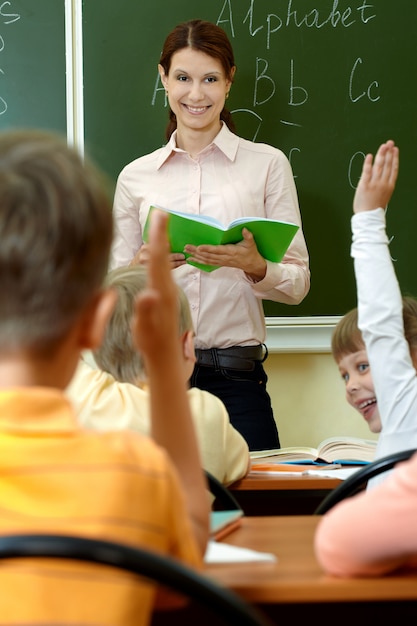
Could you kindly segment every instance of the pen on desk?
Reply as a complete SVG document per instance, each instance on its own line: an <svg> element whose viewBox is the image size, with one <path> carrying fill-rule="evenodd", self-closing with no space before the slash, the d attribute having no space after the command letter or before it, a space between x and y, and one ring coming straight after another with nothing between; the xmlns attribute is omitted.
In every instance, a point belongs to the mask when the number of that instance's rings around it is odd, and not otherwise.
<svg viewBox="0 0 417 626"><path fill-rule="evenodd" d="M326 470L341 469L342 465L334 463L334 464L319 465L315 464L314 466L310 465L306 465L300 464L301 465L289 464L266 463L262 464L252 464L251 471L254 472L275 472L277 473L282 472L295 473L297 472L302 473L308 471L312 469L317 470Z"/></svg>
<svg viewBox="0 0 417 626"><path fill-rule="evenodd" d="M256 471L269 472L267 471L274 472L301 472L305 470L305 466L301 465L292 465L272 463L253 464L252 462L251 471L256 472Z"/></svg>

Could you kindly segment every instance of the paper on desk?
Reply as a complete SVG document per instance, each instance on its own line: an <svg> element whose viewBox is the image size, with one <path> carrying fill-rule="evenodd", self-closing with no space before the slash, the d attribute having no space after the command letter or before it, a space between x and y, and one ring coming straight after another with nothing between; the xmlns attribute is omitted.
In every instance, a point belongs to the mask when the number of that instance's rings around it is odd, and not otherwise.
<svg viewBox="0 0 417 626"><path fill-rule="evenodd" d="M343 480L349 477L361 468L359 467L346 467L344 468L327 470L323 469L308 469L303 472L304 475L309 475L318 477L322 477L337 478Z"/></svg>
<svg viewBox="0 0 417 626"><path fill-rule="evenodd" d="M265 561L274 562L278 560L274 554L255 551L250 549L234 546L229 544L210 540L208 544L204 559L205 563L231 563L238 562Z"/></svg>

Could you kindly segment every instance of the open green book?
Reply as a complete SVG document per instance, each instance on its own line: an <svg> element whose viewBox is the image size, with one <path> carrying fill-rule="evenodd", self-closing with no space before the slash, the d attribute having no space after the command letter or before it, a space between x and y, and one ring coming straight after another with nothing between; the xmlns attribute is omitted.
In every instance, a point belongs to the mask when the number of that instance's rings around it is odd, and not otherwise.
<svg viewBox="0 0 417 626"><path fill-rule="evenodd" d="M150 216L155 207L168 212L170 216L168 227L168 235L172 252L183 252L186 244L198 245L207 244L213 245L237 243L243 239L242 228L247 228L253 235L259 252L266 259L273 262L280 262L288 248L299 227L298 225L292 223L257 217L247 217L234 220L225 228L218 220L208 216L178 212L151 206L145 226L143 236L144 242L148 241ZM189 263L209 273L219 267L215 265L207 265L191 262Z"/></svg>

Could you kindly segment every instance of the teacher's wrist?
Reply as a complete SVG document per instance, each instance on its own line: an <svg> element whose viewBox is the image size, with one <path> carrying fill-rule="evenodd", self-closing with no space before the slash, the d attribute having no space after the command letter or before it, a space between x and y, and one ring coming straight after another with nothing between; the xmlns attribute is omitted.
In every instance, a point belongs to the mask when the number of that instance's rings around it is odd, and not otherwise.
<svg viewBox="0 0 417 626"><path fill-rule="evenodd" d="M257 264L257 266L248 271L245 272L246 276L252 281L255 282L259 282L265 278L267 270L267 265L266 261L262 257L262 263Z"/></svg>

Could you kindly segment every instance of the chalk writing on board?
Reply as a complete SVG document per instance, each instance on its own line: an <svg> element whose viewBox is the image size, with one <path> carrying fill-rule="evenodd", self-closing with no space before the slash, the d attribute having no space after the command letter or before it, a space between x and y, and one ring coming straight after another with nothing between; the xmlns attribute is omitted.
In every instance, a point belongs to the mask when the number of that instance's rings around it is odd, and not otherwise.
<svg viewBox="0 0 417 626"><path fill-rule="evenodd" d="M355 180L354 182L352 171L355 160L359 157L361 161L365 158L365 154L363 152L359 151L358 151L350 158L348 171L348 175L349 185L350 185L352 189L356 189L357 185L357 181Z"/></svg>
<svg viewBox="0 0 417 626"><path fill-rule="evenodd" d="M2 26L6 26L12 24L20 19L20 14L14 13L9 12L12 7L12 3L9 1L5 1L0 4L0 22ZM8 109L8 105L6 100L0 93L0 116L4 115ZM6 48L6 40L8 43L8 39L0 33L0 53L4 52ZM0 66L0 77L5 76L4 70Z"/></svg>
<svg viewBox="0 0 417 626"><path fill-rule="evenodd" d="M226 30L231 39L246 37L259 39L257 50L264 49L262 56L256 55L253 59L253 68L252 103L249 107L240 103L231 111L234 116L246 116L246 128L251 128L249 139L256 141L263 125L269 126L270 122L262 113L262 107L276 97L278 81L281 93L287 93L288 118L281 116L277 121L284 126L300 129L296 144L287 149L289 160L293 169L294 178L297 178L297 156L301 155L303 148L302 136L303 124L297 118L297 113L311 100L316 106L320 106L318 99L323 95L311 93L303 82L303 68L305 61L301 64L297 58L290 57L286 75L281 73L278 79L274 74L268 54L273 54L274 37L279 37L280 29L314 29L318 31L322 29L344 30L358 28L364 28L377 17L376 7L367 0L352 0L350 5L341 9L338 0L334 0L330 7L312 8L306 11L301 0L287 0L279 4L280 11L276 12L277 3L273 3L275 13L268 12L268 4L257 0L248 0L248 8L243 14L235 9L242 0L224 0L217 18L216 23ZM366 60L363 56L357 56L350 67L345 70L346 99L352 106L366 98L371 104L378 102L381 98L380 84L376 76L369 75ZM361 161L364 157L363 152L357 151L349 158L346 175L350 187L355 189L357 182L356 172L360 170ZM167 96L157 74L151 102L152 106L156 105L159 92L164 92L163 107L169 106ZM241 15L238 22L235 12ZM295 117L290 114L291 110L295 111Z"/></svg>
<svg viewBox="0 0 417 626"><path fill-rule="evenodd" d="M265 103L273 97L275 93L276 89L275 82L272 77L267 74L268 64L268 60L257 57L256 60L256 73L255 78L254 89L253 106L259 106ZM268 95L262 100L258 100L258 85L260 81L267 81L269 86Z"/></svg>
<svg viewBox="0 0 417 626"><path fill-rule="evenodd" d="M231 113L235 118L237 114L245 114L256 119L257 120L255 129L253 133L252 134L252 140L255 141L258 135L262 122L262 117L253 111L249 109L241 108L237 109L232 109Z"/></svg>
<svg viewBox="0 0 417 626"><path fill-rule="evenodd" d="M168 100L167 95L165 89L161 83L159 73L157 73L154 89L151 101L152 106L155 106L158 93L161 92L165 93L164 107L167 107L168 103Z"/></svg>
<svg viewBox="0 0 417 626"><path fill-rule="evenodd" d="M289 106L299 106L303 105L307 102L308 98L308 94L307 90L303 87L299 85L294 85L294 59L290 59L290 93Z"/></svg>
<svg viewBox="0 0 417 626"><path fill-rule="evenodd" d="M288 0L279 4L280 12L268 13L268 5L264 2L260 3L255 0L249 0L248 9L241 23L247 28L247 34L251 39L257 38L265 48L265 55L254 58L254 83L252 104L254 111L261 111L263 106L275 96L277 89L277 80L270 69L268 51L273 51L274 38L279 37L280 29L337 29L344 30L361 27L365 27L377 17L376 7L367 0L359 0L342 9L339 8L339 0L334 0L330 8L312 8L306 11L301 0ZM345 79L347 100L354 105L366 97L372 103L378 102L381 97L379 81L372 77L367 77L366 60L358 55ZM297 72L299 66L296 58L291 58L287 78L280 76L280 86L285 85L288 107L299 110L306 105L309 99L314 97L302 83ZM232 39L242 36L234 11L236 6L232 0L224 0L219 13L216 23L227 31ZM352 172L353 165L361 153L355 153L349 160L347 175L349 186L355 187ZM288 157L293 167L295 179L297 176L293 161L293 155L302 153L302 143L290 147ZM280 124L302 129L303 125L295 119L280 118ZM251 139L255 142L265 117L259 115L260 123ZM269 125L269 121L265 119L265 124Z"/></svg>
<svg viewBox="0 0 417 626"><path fill-rule="evenodd" d="M380 96L377 91L379 87L378 81L374 80L368 85L366 91L364 90L359 93L355 96L354 89L354 81L355 75L358 65L363 63L363 61L359 56L355 62L350 75L349 84L349 96L352 102L356 102L363 97L367 96L371 102L375 102L379 100Z"/></svg>
<svg viewBox="0 0 417 626"><path fill-rule="evenodd" d="M0 5L0 15L2 23L6 25L11 24L19 20L21 16L17 13L8 13L8 7L12 8L12 2L8 1L3 1Z"/></svg>
<svg viewBox="0 0 417 626"><path fill-rule="evenodd" d="M290 164L293 170L294 170L293 161L293 155L295 152L299 153L300 151L300 149L296 147L294 147L290 149L288 157ZM298 177L296 173L294 173L294 179L296 179Z"/></svg>
<svg viewBox="0 0 417 626"><path fill-rule="evenodd" d="M248 24L249 34L254 36L261 32L265 38L266 48L270 50L271 42L271 37L281 29L293 26L297 28L310 28L321 29L325 27L338 28L336 27L349 28L359 21L364 24L375 18L374 7L367 0L363 0L359 6L353 7L349 6L342 11L338 8L340 0L334 0L330 12L326 12L322 9L313 8L307 13L297 5L296 0L288 0L286 10L279 15L275 13L268 13L264 18L264 24L255 10L256 0L250 0L250 6L243 22ZM225 0L216 23L223 27L227 24L230 28L231 36L235 37L232 0Z"/></svg>

